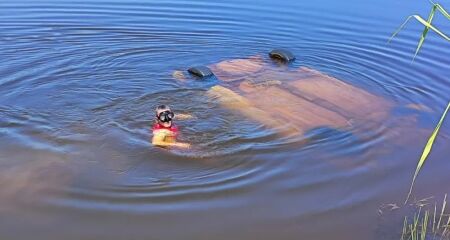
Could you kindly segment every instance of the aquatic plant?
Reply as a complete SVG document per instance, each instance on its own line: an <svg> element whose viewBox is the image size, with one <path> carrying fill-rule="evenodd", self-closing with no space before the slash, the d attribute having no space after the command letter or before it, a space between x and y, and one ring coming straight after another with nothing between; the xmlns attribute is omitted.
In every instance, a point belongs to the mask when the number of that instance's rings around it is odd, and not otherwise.
<svg viewBox="0 0 450 240"><path fill-rule="evenodd" d="M431 24L434 17L436 11L440 12L443 15L449 20L450 20L450 15L440 4L431 2L433 5L430 13L427 20L423 19L421 16L417 15L412 15L408 16L406 20L404 22L391 37L388 42L390 42L403 28L409 21L413 18L420 22L421 24L425 26L415 52L414 58L416 57L422 45L429 30L430 29L446 40L450 42L450 37L443 33Z"/></svg>
<svg viewBox="0 0 450 240"><path fill-rule="evenodd" d="M411 195L412 191L416 178L418 174L429 154L430 153L435 140L443 121L450 107L450 102L449 102L441 118L436 127L429 138L425 147L422 154L415 171L407 198L405 201L405 205L406 204Z"/></svg>
<svg viewBox="0 0 450 240"><path fill-rule="evenodd" d="M436 201L434 205L434 209L429 209L422 211L429 203L428 202L429 198L418 201L415 205L416 208L418 208L417 213L415 213L411 220L407 215L404 219L403 229L402 231L401 240L409 240L442 239L449 239L450 235L450 215L444 213L447 206L447 194L446 194L443 201L440 211L438 211L438 207Z"/></svg>

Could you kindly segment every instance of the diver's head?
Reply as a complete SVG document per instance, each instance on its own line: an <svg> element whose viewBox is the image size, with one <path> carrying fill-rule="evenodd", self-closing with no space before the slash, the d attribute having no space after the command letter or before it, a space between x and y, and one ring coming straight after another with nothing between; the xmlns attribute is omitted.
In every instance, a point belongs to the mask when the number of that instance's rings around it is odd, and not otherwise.
<svg viewBox="0 0 450 240"><path fill-rule="evenodd" d="M161 105L156 108L156 119L159 124L165 127L171 127L172 125L172 119L174 118L174 114L168 106L164 105Z"/></svg>

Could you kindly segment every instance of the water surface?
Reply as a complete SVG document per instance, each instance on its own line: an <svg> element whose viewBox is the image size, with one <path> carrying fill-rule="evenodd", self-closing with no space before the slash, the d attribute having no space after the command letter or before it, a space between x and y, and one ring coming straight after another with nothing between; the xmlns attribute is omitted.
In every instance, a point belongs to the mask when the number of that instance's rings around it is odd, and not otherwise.
<svg viewBox="0 0 450 240"><path fill-rule="evenodd" d="M205 1L201 0L105 1L4 1L0 2L0 40L2 60L0 66L0 239L304 239L380 239L380 232L384 232L383 238L397 239L402 228L384 230L377 212L382 203L403 202L411 176L424 144L450 98L450 44L430 32L418 57L411 62L422 29L418 23L411 22L390 45L387 39L409 14L418 13L425 17L431 7L427 1L287 1ZM392 101L397 106L387 121L365 130L364 136L354 134L358 128L347 131L320 130L309 132L307 145L302 139L284 139L261 125L220 106L205 95L212 83L191 81L181 82L172 77L173 70L184 70L193 65L212 64L223 60L265 54L275 47L286 47L296 54L297 60L290 68L305 66L316 69ZM450 125L447 121L442 127L434 149L418 180L415 191L417 198L449 194ZM183 139L192 143L194 148L188 151L153 148L149 142L155 106L167 103L177 112L194 114L197 118L179 122ZM435 25L450 34L450 23L438 14ZM425 112L404 108L408 104L420 104L429 108ZM450 1L441 1L444 7L450 8Z"/></svg>

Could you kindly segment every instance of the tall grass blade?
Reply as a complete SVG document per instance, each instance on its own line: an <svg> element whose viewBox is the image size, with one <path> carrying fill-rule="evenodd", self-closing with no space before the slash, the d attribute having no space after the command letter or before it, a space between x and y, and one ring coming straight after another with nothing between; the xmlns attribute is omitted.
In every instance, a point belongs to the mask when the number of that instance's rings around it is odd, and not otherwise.
<svg viewBox="0 0 450 240"><path fill-rule="evenodd" d="M443 230L441 236L445 237L446 233L447 235L448 228L450 227L448 224L443 226ZM450 216L449 219L450 221Z"/></svg>
<svg viewBox="0 0 450 240"><path fill-rule="evenodd" d="M392 41L392 40L404 27L409 21L413 16L411 15L412 16L408 16L407 18L398 29L394 32L390 38L389 37L388 43Z"/></svg>
<svg viewBox="0 0 450 240"><path fill-rule="evenodd" d="M405 205L406 204L410 197L416 178L418 174L429 154L432 148L434 142L441 126L444 119L450 107L450 102L449 102L447 107L442 116L438 124L432 133L424 149L421 157L416 168L412 181L409 192L405 201Z"/></svg>
<svg viewBox="0 0 450 240"><path fill-rule="evenodd" d="M432 231L435 235L436 218L437 207L437 203L435 201L434 209L433 220Z"/></svg>
<svg viewBox="0 0 450 240"><path fill-rule="evenodd" d="M406 237L407 229L407 218L405 215L403 229L402 231L401 240L404 240L405 235Z"/></svg>
<svg viewBox="0 0 450 240"><path fill-rule="evenodd" d="M450 41L450 37L443 33L439 30L426 21L421 17L418 15L412 15L412 17L413 17L421 23L432 30L439 35L445 39L445 40Z"/></svg>
<svg viewBox="0 0 450 240"><path fill-rule="evenodd" d="M450 20L450 14L439 4L434 4L437 8L437 10L441 12L446 18Z"/></svg>
<svg viewBox="0 0 450 240"><path fill-rule="evenodd" d="M428 222L429 213L430 212L426 211L423 219L421 231L421 240L425 240L426 238Z"/></svg>
<svg viewBox="0 0 450 240"><path fill-rule="evenodd" d="M429 30L429 27L427 26L426 25L423 31L417 47L416 50L413 60L416 57L422 45ZM434 4L428 18L427 23L430 24L431 24L433 18L436 10L437 6Z"/></svg>
<svg viewBox="0 0 450 240"><path fill-rule="evenodd" d="M414 235L415 237L415 233L413 229L413 225L411 223L409 226L411 239L413 240L415 239Z"/></svg>
<svg viewBox="0 0 450 240"><path fill-rule="evenodd" d="M398 34L411 19L411 18L415 18L418 21L423 25L425 26L420 39L414 55L413 60L414 60L422 46L427 35L429 30L430 29L446 40L450 42L450 37L445 34L436 28L432 25L432 21L435 14L436 10L438 11L448 19L450 20L450 15L440 4L434 3L432 2L433 5L430 13L427 20L424 20L421 16L417 15L412 15L407 17L407 18L403 23L393 34L388 41L389 42Z"/></svg>
<svg viewBox="0 0 450 240"><path fill-rule="evenodd" d="M449 215L446 225L442 234L443 237L445 237L445 234L446 236L448 230L450 226L450 217Z"/></svg>
<svg viewBox="0 0 450 240"><path fill-rule="evenodd" d="M441 221L444 214L444 213L446 206L447 203L446 202L447 194L445 194L445 195L442 208L441 211L441 212L437 226L438 230L440 227Z"/></svg>
<svg viewBox="0 0 450 240"><path fill-rule="evenodd" d="M413 234L414 238L412 239L417 239L418 237L418 224L421 213L421 208L422 210L421 206L418 213L416 214L418 215L414 214L413 223L413 228L414 236Z"/></svg>

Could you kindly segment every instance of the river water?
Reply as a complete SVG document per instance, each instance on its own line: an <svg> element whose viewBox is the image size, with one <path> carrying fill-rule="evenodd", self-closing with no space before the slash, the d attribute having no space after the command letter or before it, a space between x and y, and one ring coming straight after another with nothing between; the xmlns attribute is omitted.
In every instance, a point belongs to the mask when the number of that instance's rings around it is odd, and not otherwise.
<svg viewBox="0 0 450 240"><path fill-rule="evenodd" d="M0 239L7 239L346 239L398 239L402 226L396 217L380 217L379 210L382 204L404 202L415 167L424 145L450 98L450 44L431 31L414 63L412 58L422 30L418 22L412 22L388 45L388 38L409 14L418 13L426 18L431 7L428 1L331 1L275 1L137 0L51 1L1 0L0 5L0 209ZM211 85L206 81L179 82L172 75L173 70L184 70L193 65L212 64L224 60L264 54L276 47L288 48L298 57L290 67L308 66L387 99L396 105L385 122L365 130L368 137L361 138L349 131L326 131L310 132L308 144L300 139L282 139L272 131L209 100L205 93ZM446 120L434 148L417 181L412 197L442 196L450 191L450 123ZM196 118L178 122L183 138L194 146L188 150L154 148L149 142L155 106L168 103L176 113L192 113ZM450 33L450 23L437 13L435 23L443 32ZM450 8L450 1L441 1L444 7Z"/></svg>

